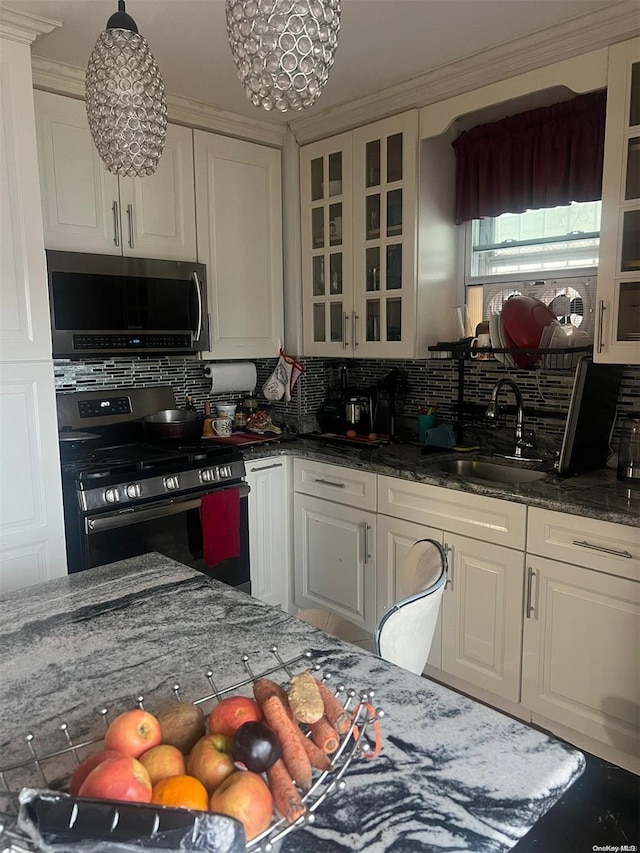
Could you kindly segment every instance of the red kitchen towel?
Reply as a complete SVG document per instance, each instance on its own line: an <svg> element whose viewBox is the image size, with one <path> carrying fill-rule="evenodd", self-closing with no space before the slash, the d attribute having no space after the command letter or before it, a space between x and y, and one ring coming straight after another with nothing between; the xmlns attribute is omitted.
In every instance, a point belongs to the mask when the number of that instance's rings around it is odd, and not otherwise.
<svg viewBox="0 0 640 853"><path fill-rule="evenodd" d="M240 553L240 494L239 489L225 489L204 496L201 501L200 513L202 526L203 556L206 565L211 568L226 559L238 557Z"/></svg>

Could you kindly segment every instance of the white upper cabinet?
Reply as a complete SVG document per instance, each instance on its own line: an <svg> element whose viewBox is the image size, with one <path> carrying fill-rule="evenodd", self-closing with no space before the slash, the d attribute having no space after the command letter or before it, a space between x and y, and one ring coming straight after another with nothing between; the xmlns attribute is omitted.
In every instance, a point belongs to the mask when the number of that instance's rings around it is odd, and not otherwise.
<svg viewBox="0 0 640 853"><path fill-rule="evenodd" d="M3 38L0 68L0 221L3 225L0 229L0 363L51 359L51 341L45 260L42 248L42 221L38 181L33 108L31 98L31 70L29 45Z"/></svg>
<svg viewBox="0 0 640 853"><path fill-rule="evenodd" d="M164 151L154 175L141 178L119 178L108 171L100 159L91 137L83 101L43 92L34 91L44 225L45 247L59 250L192 261L196 259L196 237L192 129L169 124Z"/></svg>
<svg viewBox="0 0 640 853"><path fill-rule="evenodd" d="M597 290L598 303L594 360L612 363L640 363L640 39L634 39L611 47L609 51L609 63L600 250Z"/></svg>
<svg viewBox="0 0 640 853"><path fill-rule="evenodd" d="M317 356L402 358L425 357L429 345L450 337L456 294L456 235L453 216L455 158L448 140L429 140L418 145L418 112L410 111L304 147L300 151L303 277L303 324L304 354ZM418 251L418 225L422 244Z"/></svg>
<svg viewBox="0 0 640 853"><path fill-rule="evenodd" d="M284 322L283 309L281 155L279 150L202 131L194 131L198 252L198 261L207 264L208 303L210 314L211 352L203 354L204 359L276 357L282 344Z"/></svg>
<svg viewBox="0 0 640 853"><path fill-rule="evenodd" d="M360 128L353 133L353 306L354 314L352 340L354 352L358 357L400 358L414 356L415 350L417 275L416 243L417 229L417 112L412 112Z"/></svg>

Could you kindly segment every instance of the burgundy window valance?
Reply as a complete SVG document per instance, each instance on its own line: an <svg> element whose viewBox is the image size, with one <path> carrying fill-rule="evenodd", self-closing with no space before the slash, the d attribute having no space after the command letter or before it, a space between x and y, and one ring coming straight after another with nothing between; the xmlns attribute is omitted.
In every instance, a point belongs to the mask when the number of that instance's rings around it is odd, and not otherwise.
<svg viewBox="0 0 640 853"><path fill-rule="evenodd" d="M506 212L521 213L528 209L548 208L581 201L593 201L601 198L606 100L606 90L578 96L570 100L524 112L493 123L481 125L464 132L453 142L456 158L456 224L484 217L494 217Z"/></svg>

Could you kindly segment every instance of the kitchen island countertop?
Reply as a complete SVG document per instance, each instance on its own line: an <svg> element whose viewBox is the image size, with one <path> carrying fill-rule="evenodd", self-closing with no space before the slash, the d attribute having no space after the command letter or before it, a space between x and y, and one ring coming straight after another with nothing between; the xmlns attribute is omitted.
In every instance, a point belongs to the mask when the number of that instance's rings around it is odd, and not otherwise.
<svg viewBox="0 0 640 853"><path fill-rule="evenodd" d="M628 486L617 480L615 471L606 468L571 477L558 477L554 472L537 481L518 483L496 483L473 480L436 470L444 459L461 458L483 459L508 466L510 461L479 454L457 454L449 451L421 454L422 446L411 444L395 444L370 448L328 443L312 439L299 439L255 446L250 449L242 449L247 464L253 459L285 454L316 461L346 466L379 474L502 499L550 510L598 519L640 528L640 488Z"/></svg>
<svg viewBox="0 0 640 853"><path fill-rule="evenodd" d="M149 554L6 594L0 598L3 613L10 614L0 629L0 677L3 701L0 705L0 745L3 767L25 753L24 735L33 731L39 751L61 746L60 722L66 722L73 737L98 736L104 729L97 710L104 704L113 713L133 706L141 693L149 711L172 698L172 685L179 682L183 699L192 701L212 691L204 673L211 666L218 689L237 683L246 675L241 657L246 654L255 673L273 665L273 645L286 660L307 649L324 672L334 673L333 681L359 690L375 689L375 703L384 710L382 752L374 761L356 760L349 769L346 789L331 797L317 812L315 823L288 836L282 843L282 851L337 853L347 851L493 851L507 851L531 828L582 772L585 760L580 752L521 723L424 678L420 678L263 603L157 554Z"/></svg>

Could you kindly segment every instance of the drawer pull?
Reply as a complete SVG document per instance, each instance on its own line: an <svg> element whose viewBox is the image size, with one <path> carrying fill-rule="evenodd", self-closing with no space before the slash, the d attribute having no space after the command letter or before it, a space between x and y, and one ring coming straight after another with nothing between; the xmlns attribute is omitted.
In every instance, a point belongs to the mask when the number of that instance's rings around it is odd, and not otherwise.
<svg viewBox="0 0 640 853"><path fill-rule="evenodd" d="M598 551L612 555L629 559L633 559L632 554L627 551L622 551L601 546L590 543L587 541L573 540L573 545Z"/></svg>
<svg viewBox="0 0 640 853"><path fill-rule="evenodd" d="M257 472L282 467L282 463L275 463L259 467L250 468L250 472Z"/></svg>
<svg viewBox="0 0 640 853"><path fill-rule="evenodd" d="M318 478L314 478L314 482L325 485L327 485L338 488L346 488L346 484L344 483L335 482L324 479Z"/></svg>
<svg viewBox="0 0 640 853"><path fill-rule="evenodd" d="M532 602L532 593L533 579L535 575L534 569L530 566L527 569L527 582L526 599L525 610L527 619L531 618L531 615L537 611Z"/></svg>

